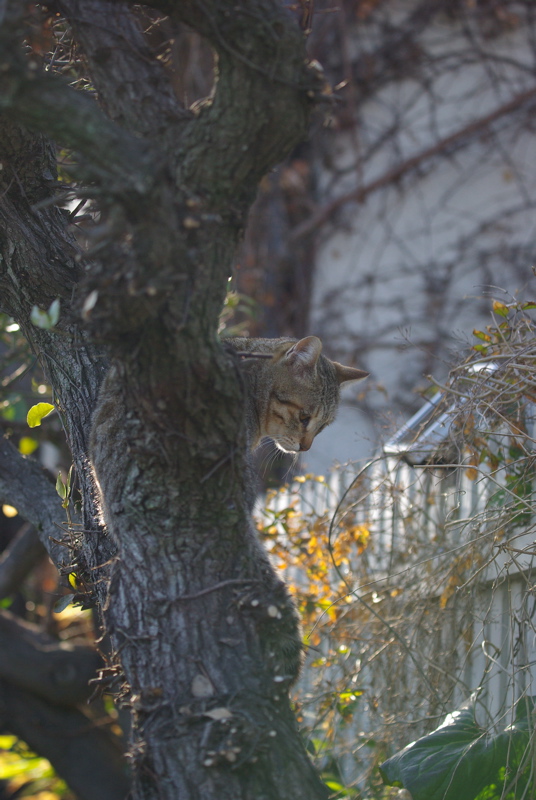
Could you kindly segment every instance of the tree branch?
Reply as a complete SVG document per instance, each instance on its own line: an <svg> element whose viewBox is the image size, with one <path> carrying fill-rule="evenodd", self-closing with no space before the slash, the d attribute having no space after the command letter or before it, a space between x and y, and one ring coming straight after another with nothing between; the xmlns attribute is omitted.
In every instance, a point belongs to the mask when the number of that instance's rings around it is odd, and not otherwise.
<svg viewBox="0 0 536 800"><path fill-rule="evenodd" d="M110 193L144 192L153 181L155 168L153 151L147 143L132 136L108 119L89 95L71 89L60 77L14 73L2 73L0 84L0 109L28 128L41 131L84 156L83 171L88 178L101 182L107 181Z"/></svg>
<svg viewBox="0 0 536 800"><path fill-rule="evenodd" d="M105 180L112 191L142 192L153 182L155 169L153 152L148 143L130 134L109 119L89 94L71 89L63 78L39 71L36 63L25 58L19 43L23 35L20 20L7 17L0 32L0 57L2 61L0 76L0 108L11 120L42 133L84 155L84 168L87 176L98 181Z"/></svg>
<svg viewBox="0 0 536 800"><path fill-rule="evenodd" d="M55 151L45 137L30 132L6 119L4 114L0 124L0 224L3 232L0 241L0 307L15 318L41 362L47 379L54 388L54 401L62 418L75 464L83 505L83 529L95 531L95 536L84 538L83 557L77 555L77 562L92 570L110 560L112 545L99 529L92 482L83 478L88 471L87 440L91 416L106 363L101 350L90 341L73 306L73 295L80 277L86 270L69 226L68 214L48 201L54 201ZM61 506L47 477L36 463L25 459L4 440L0 448L0 480L7 501L18 507L23 517L35 525L53 561L58 565L72 562L70 549L56 545L50 538L61 539L61 532L55 524L64 522ZM40 329L30 323L30 313L34 304L47 308L56 297L62 302L59 323L51 330ZM41 494L24 493L25 510L19 497L9 500L13 492L20 496L25 480L31 481L32 469L37 471ZM96 591L104 593L104 586L97 580ZM12 485L19 472L19 486ZM63 413L66 408L72 409L70 414Z"/></svg>
<svg viewBox="0 0 536 800"><path fill-rule="evenodd" d="M135 131L144 136L169 135L171 127L186 123L192 119L192 114L184 110L175 96L168 76L160 61L152 53L132 11L125 3L111 4L102 0L58 0L56 6L68 21L86 56L93 84L98 92L99 103L111 120L131 131Z"/></svg>
<svg viewBox="0 0 536 800"><path fill-rule="evenodd" d="M130 784L119 748L108 732L98 727L79 710L55 706L26 691L5 682L0 682L0 727L18 736L33 750L49 760L60 776L64 778L79 800L124 800L128 793Z"/></svg>
<svg viewBox="0 0 536 800"><path fill-rule="evenodd" d="M61 502L48 475L36 461L22 456L14 446L4 437L0 437L0 502L5 502L14 506L22 517L34 526L42 543L53 561L58 566L68 564L70 560L70 550L58 544L52 540L67 540L67 535L61 533L65 523L65 514L61 506Z"/></svg>
<svg viewBox="0 0 536 800"><path fill-rule="evenodd" d="M9 612L1 609L0 614L0 677L23 689L30 691L53 704L72 705L86 702L92 693L89 681L96 676L97 671L103 664L99 655L92 647L74 646L56 640L42 631L38 626L22 620Z"/></svg>
<svg viewBox="0 0 536 800"><path fill-rule="evenodd" d="M183 144L191 154L179 167L182 180L195 187L214 187L214 175L209 175L208 164L217 165L217 197L224 191L235 207L252 202L251 188L305 136L313 104L320 97L324 84L321 72L310 65L305 48L305 38L296 20L278 0L261 0L253 6L249 0L219 2L215 0L168 2L157 3L174 17L192 26L209 39L219 55L218 74L213 101L200 112L197 129L194 125L185 135ZM206 142L212 158L194 146L200 140ZM217 131L217 136L207 136L209 130Z"/></svg>
<svg viewBox="0 0 536 800"><path fill-rule="evenodd" d="M0 557L0 598L7 597L15 592L24 578L43 558L46 552L45 548L39 539L35 530L31 525L25 524Z"/></svg>
<svg viewBox="0 0 536 800"><path fill-rule="evenodd" d="M536 88L532 88L518 95L511 100L494 111L470 123L459 130L440 140L430 147L398 164L370 183L355 189L342 195L316 211L309 219L294 228L291 234L291 239L295 241L317 230L335 214L338 209L349 202L363 203L370 194L389 185L394 184L407 174L431 158L451 151L455 148L460 146L468 139L486 129L494 122L504 116L510 114L518 108L533 101L536 96Z"/></svg>

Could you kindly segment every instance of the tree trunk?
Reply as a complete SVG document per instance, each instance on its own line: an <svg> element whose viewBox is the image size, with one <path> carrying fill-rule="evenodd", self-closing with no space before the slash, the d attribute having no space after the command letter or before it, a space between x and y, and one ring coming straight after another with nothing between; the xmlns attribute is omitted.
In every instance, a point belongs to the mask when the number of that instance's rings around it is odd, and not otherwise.
<svg viewBox="0 0 536 800"><path fill-rule="evenodd" d="M309 763L287 700L290 677L282 671L280 649L294 632L294 612L257 539L251 523L251 477L247 463L243 387L239 369L221 347L215 334L231 263L261 176L304 136L310 109L320 89L317 73L308 67L301 30L278 0L152 1L151 7L197 29L218 50L218 79L213 98L195 115L184 110L172 95L169 79L145 41L127 4L98 0L60 0L56 5L71 22L73 34L82 47L104 114L87 94L75 92L56 76L28 66L18 45L27 22L14 2L6 14L1 42L3 52L2 103L9 123L0 132L0 153L10 164L34 149L32 164L14 183L6 174L0 206L5 232L0 269L1 306L20 322L43 361L53 386L72 451L84 502L84 524L69 533L87 582L94 587L94 600L103 606L114 659L124 672L123 702L133 710L133 798L294 800L326 797L326 792ZM87 265L77 258L65 213L43 202L54 193L45 174L53 171L51 151L41 131L77 152L77 175L90 185L76 192L93 198L102 215ZM92 454L106 531L99 527L87 461L90 420L104 368L103 349L111 361L93 421ZM57 328L44 332L28 324L33 303L45 307L60 296L63 310ZM39 132L19 134L14 124Z"/></svg>

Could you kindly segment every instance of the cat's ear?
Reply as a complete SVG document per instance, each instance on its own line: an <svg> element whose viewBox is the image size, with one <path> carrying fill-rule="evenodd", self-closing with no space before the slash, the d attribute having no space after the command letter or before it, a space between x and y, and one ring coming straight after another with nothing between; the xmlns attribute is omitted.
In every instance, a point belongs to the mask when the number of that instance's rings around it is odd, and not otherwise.
<svg viewBox="0 0 536 800"><path fill-rule="evenodd" d="M294 368L297 372L306 372L314 369L320 356L322 349L322 344L319 338L315 336L309 336L298 341L286 352L285 359L290 366Z"/></svg>
<svg viewBox="0 0 536 800"><path fill-rule="evenodd" d="M337 362L332 362L334 367L335 367L337 379L340 385L344 383L360 381L368 377L370 373L356 368L344 366Z"/></svg>

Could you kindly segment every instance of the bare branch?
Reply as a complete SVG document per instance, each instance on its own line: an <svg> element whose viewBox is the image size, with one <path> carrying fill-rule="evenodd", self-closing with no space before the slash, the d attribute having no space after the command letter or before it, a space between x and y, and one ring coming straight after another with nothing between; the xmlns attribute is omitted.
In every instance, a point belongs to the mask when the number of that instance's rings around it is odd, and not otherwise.
<svg viewBox="0 0 536 800"><path fill-rule="evenodd" d="M0 685L0 700L2 712L2 728L20 737L33 750L48 758L59 774L64 778L80 800L124 800L129 790L129 785L119 748L107 731L97 727L90 719L77 709L52 705L30 693L3 681Z"/></svg>
<svg viewBox="0 0 536 800"><path fill-rule="evenodd" d="M102 0L59 0L57 7L68 20L86 56L93 84L98 92L99 104L113 121L131 131L137 131L144 136L168 134L170 127L191 120L192 115L184 110L177 100L168 77L160 61L154 57L132 11L123 3L111 4Z"/></svg>
<svg viewBox="0 0 536 800"><path fill-rule="evenodd" d="M20 20L5 22L0 34L0 56L2 60L2 70L0 78L0 108L11 120L42 133L84 155L87 160L85 167L86 174L94 180L106 180L109 186L110 179L117 184L115 191L143 191L152 181L155 171L153 154L149 145L129 133L114 123L104 114L90 95L70 88L63 78L39 71L37 63L25 58L20 47Z"/></svg>
<svg viewBox="0 0 536 800"><path fill-rule="evenodd" d="M85 174L95 180L115 181L114 190L124 192L128 191L143 192L152 181L154 174L153 152L147 143L135 138L110 121L99 108L93 98L82 92L78 92L67 86L63 79L55 76L12 73L3 73L0 83L0 108L12 118L31 129L45 132L50 137L84 155L89 160L83 164Z"/></svg>
<svg viewBox="0 0 536 800"><path fill-rule="evenodd" d="M18 588L21 582L32 569L42 560L46 551L35 530L32 526L27 524L23 526L17 535L0 557L0 599L9 596Z"/></svg>
<svg viewBox="0 0 536 800"><path fill-rule="evenodd" d="M61 502L48 475L36 461L22 456L18 450L3 436L0 440L0 501L6 502L16 507L22 517L34 526L43 545L56 565L69 563L69 550L52 541L52 537L57 540L62 538L61 529L65 522L65 514L61 506Z"/></svg>
<svg viewBox="0 0 536 800"><path fill-rule="evenodd" d="M38 626L22 620L9 612L2 609L0 613L0 677L9 681L20 688L25 689L52 703L64 705L71 705L86 702L92 693L89 683L102 665L102 661L95 649L84 646L73 646L56 640L42 631Z"/></svg>
<svg viewBox="0 0 536 800"><path fill-rule="evenodd" d="M370 183L350 191L331 201L324 207L319 209L308 219L293 230L291 236L295 240L306 236L324 224L343 206L349 202L363 203L370 194L398 181L407 174L435 156L451 152L455 148L466 142L468 138L481 133L497 120L512 113L520 107L530 103L536 96L536 88L532 88L518 95L492 112L475 120L454 133L440 140L431 146L402 162Z"/></svg>

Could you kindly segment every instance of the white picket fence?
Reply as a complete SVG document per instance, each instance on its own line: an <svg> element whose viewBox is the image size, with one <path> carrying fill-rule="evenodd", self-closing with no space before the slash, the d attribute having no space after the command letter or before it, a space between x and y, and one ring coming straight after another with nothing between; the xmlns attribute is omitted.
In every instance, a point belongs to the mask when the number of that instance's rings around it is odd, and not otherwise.
<svg viewBox="0 0 536 800"><path fill-rule="evenodd" d="M484 727L508 725L514 702L524 695L536 694L536 641L534 577L536 548L530 497L518 501L527 505L522 525L501 528L503 504L511 499L499 472L461 468L411 466L393 455L384 455L363 469L351 467L333 472L325 483L305 482L274 498L271 505L276 510L292 503L297 511L334 514L348 507L355 523L366 525L371 532L369 547L353 566L359 584L353 587L357 607L363 598L379 619L369 614L363 627L357 631L343 664L327 669L320 679L314 670L306 669L299 687L299 697L305 701L305 719L310 725L320 705L312 699L316 692L324 696L347 669L350 685L359 690L360 701L350 723L341 724L337 746L340 756L339 766L347 781L360 782L372 757L365 744L370 737L381 738L392 751L438 725L444 715L478 692L479 723ZM396 603L386 604L389 586L395 593L402 580L405 593L413 593L410 616L404 620L406 605L398 618ZM453 564L460 564L461 578L445 601L445 578ZM301 577L293 571L288 580L299 581ZM329 637L329 626L325 626L326 642Z"/></svg>

